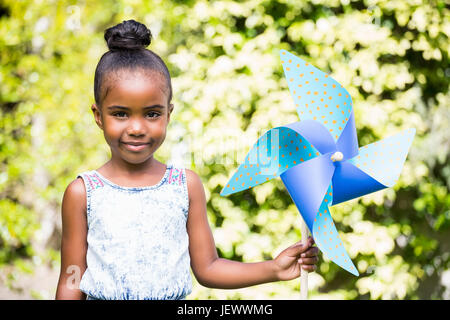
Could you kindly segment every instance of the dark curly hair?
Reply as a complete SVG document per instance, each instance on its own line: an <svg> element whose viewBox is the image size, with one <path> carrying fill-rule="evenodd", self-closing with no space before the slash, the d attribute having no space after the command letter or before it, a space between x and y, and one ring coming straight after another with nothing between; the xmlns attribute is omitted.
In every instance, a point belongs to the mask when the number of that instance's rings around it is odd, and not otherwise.
<svg viewBox="0 0 450 320"><path fill-rule="evenodd" d="M104 37L109 49L100 59L95 71L94 84L94 95L96 104L101 108L101 104L115 80L119 79L119 72L125 70L144 72L156 72L162 75L166 81L166 85L168 90L168 105L172 98L172 93L171 78L167 67L161 58L151 50L145 48L151 43L152 35L150 31L145 25L134 20L127 20L105 30Z"/></svg>

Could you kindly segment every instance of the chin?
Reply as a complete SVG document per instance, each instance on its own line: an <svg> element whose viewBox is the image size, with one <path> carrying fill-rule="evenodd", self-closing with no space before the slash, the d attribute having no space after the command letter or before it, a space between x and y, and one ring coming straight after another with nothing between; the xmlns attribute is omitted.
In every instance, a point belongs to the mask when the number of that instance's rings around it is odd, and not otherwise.
<svg viewBox="0 0 450 320"><path fill-rule="evenodd" d="M123 160L128 163L133 164L141 164L147 161L151 158L152 155L150 155L146 157L139 156L135 157L122 157Z"/></svg>
<svg viewBox="0 0 450 320"><path fill-rule="evenodd" d="M138 153L134 154L120 151L121 152L116 153L117 157L121 159L125 162L131 164L140 164L144 163L153 157L153 153L144 153L146 154Z"/></svg>

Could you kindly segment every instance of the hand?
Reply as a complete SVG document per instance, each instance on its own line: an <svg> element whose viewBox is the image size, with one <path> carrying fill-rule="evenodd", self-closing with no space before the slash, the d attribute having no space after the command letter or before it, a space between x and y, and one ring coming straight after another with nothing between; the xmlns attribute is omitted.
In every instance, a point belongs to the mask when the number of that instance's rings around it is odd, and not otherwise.
<svg viewBox="0 0 450 320"><path fill-rule="evenodd" d="M276 274L278 280L290 280L299 277L302 269L309 272L312 272L316 270L316 265L318 261L318 253L319 251L317 247L311 247L314 245L314 241L312 237L309 237L306 245L302 245L300 241L284 250L274 259Z"/></svg>

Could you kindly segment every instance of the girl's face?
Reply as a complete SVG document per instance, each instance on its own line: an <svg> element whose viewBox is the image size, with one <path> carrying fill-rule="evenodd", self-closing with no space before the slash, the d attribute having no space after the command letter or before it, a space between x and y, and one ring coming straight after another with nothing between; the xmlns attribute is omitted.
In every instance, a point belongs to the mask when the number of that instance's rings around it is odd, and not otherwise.
<svg viewBox="0 0 450 320"><path fill-rule="evenodd" d="M157 73L148 74L142 73L134 73L128 72L116 80L108 92L102 103L101 110L95 104L91 107L97 124L103 130L105 139L111 149L113 161L124 161L131 164L143 164L151 159L154 153L164 141L166 134L166 129L170 119L170 115L173 109L173 105L168 103L168 92L163 76Z"/></svg>

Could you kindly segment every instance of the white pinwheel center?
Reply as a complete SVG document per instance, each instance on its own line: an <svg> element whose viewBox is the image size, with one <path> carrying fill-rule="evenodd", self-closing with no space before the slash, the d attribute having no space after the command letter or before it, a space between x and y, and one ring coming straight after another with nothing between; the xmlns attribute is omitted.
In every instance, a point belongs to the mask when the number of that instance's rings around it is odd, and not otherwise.
<svg viewBox="0 0 450 320"><path fill-rule="evenodd" d="M340 161L342 160L344 156L343 155L341 152L338 151L334 153L331 157L331 159L333 162Z"/></svg>

